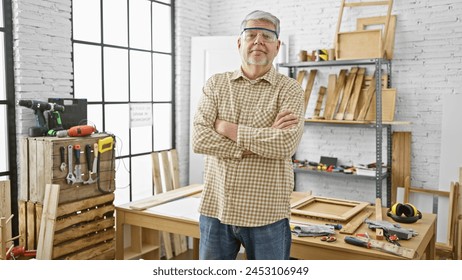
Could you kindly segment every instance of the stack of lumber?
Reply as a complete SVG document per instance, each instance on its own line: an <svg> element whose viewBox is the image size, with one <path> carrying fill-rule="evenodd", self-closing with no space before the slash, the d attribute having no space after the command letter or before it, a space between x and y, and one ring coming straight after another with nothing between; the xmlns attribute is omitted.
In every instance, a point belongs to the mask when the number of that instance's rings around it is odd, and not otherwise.
<svg viewBox="0 0 462 280"><path fill-rule="evenodd" d="M375 72L371 75L366 75L366 68L352 67L349 71L346 69L341 69L338 75L334 74L329 75L327 86L320 86L313 115L313 119L319 119L343 121L375 121L376 117L376 85ZM396 89L387 88L387 75L383 75L381 80L382 108L382 121L393 121L395 108L396 96ZM324 110L321 109L324 102ZM305 100L306 104L309 100Z"/></svg>

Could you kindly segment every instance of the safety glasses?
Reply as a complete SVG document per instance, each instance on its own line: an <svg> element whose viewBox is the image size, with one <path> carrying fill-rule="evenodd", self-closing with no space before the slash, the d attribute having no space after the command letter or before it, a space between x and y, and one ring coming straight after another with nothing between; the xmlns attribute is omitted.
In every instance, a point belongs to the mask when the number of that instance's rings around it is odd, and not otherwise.
<svg viewBox="0 0 462 280"><path fill-rule="evenodd" d="M260 39L264 41L265 42L274 42L278 40L278 36L276 32L273 30L258 27L255 27L251 28L244 28L244 29L241 33L242 38L247 42L253 42L257 37L260 33Z"/></svg>

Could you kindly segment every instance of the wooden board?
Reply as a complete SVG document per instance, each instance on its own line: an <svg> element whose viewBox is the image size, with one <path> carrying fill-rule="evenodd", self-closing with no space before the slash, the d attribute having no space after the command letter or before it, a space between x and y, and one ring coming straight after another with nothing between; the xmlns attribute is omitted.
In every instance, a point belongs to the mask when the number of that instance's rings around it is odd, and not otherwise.
<svg viewBox="0 0 462 280"><path fill-rule="evenodd" d="M346 221L348 220L368 206L368 202L362 202L338 199L313 196L311 196L302 201L297 205L293 205L291 209L292 214L299 215L321 218L331 220L342 221Z"/></svg>
<svg viewBox="0 0 462 280"><path fill-rule="evenodd" d="M405 181L406 177L410 179L411 173L411 142L412 136L411 132L405 131L394 131L392 135L392 163L391 176L392 180L391 185L391 202L392 204L396 203L397 191L397 187L405 187Z"/></svg>
<svg viewBox="0 0 462 280"><path fill-rule="evenodd" d="M365 117L369 108L371 101L376 89L376 79L372 79L370 84L367 89L367 90L364 95L363 101L364 101L362 105L359 109L359 113L356 119L356 120L361 121L365 120ZM375 76L375 72L373 76L374 77Z"/></svg>
<svg viewBox="0 0 462 280"><path fill-rule="evenodd" d="M132 209L141 211L151 207L165 203L173 200L191 195L200 192L204 189L202 184L193 184L193 185L182 187L176 190L174 190L141 200L129 206Z"/></svg>
<svg viewBox="0 0 462 280"><path fill-rule="evenodd" d="M326 115L326 110L330 115L330 109L331 111L330 105L333 101L334 95L335 90L337 81L337 75L333 74L330 74L328 78L327 94L326 101L323 113L323 119L326 119L327 113Z"/></svg>
<svg viewBox="0 0 462 280"><path fill-rule="evenodd" d="M335 116L336 121L337 120L343 120L344 118L346 109L349 102L355 79L358 72L358 67L352 67L351 71L349 72L347 80L340 103L337 113Z"/></svg>
<svg viewBox="0 0 462 280"><path fill-rule="evenodd" d="M315 118L320 118L320 113L322 106L325 94L327 89L323 86L320 86L318 94L318 99L317 97L316 105L314 111L313 117L311 118L317 119Z"/></svg>
<svg viewBox="0 0 462 280"><path fill-rule="evenodd" d="M365 68L359 68L355 81L353 88L353 89L348 106L346 110L344 119L347 120L354 120L354 114L356 110L363 83L365 74Z"/></svg>
<svg viewBox="0 0 462 280"><path fill-rule="evenodd" d="M305 70L300 70L297 75L297 78L296 79L299 84L302 85L305 75L308 72Z"/></svg>
<svg viewBox="0 0 462 280"><path fill-rule="evenodd" d="M372 213L374 211L370 210L367 210L367 209L355 216L344 226L340 230L339 232L343 234L352 234L356 232L356 231Z"/></svg>
<svg viewBox="0 0 462 280"><path fill-rule="evenodd" d="M395 88L391 88L389 89L382 89L382 121L386 121L391 122L394 120L395 109L396 105L396 98L397 92ZM375 92L371 100L371 104L369 105L369 109L364 120L369 121L376 121L376 96Z"/></svg>
<svg viewBox="0 0 462 280"><path fill-rule="evenodd" d="M4 218L8 219L11 215L11 192L10 183L9 179L4 181L0 181L0 218ZM12 227L11 223L6 223L4 231L6 235L1 237L5 238L5 240L9 240L12 236Z"/></svg>
<svg viewBox="0 0 462 280"><path fill-rule="evenodd" d="M394 45L395 39L396 19L396 15L390 15L389 24L389 28L387 33L385 37L385 43L384 47L385 57L390 60L393 59ZM357 18L357 30L366 30L368 27L380 25L385 29L386 20L386 16L375 16L377 17Z"/></svg>
<svg viewBox="0 0 462 280"><path fill-rule="evenodd" d="M341 32L337 34L336 60L358 59L381 58L383 57L382 43L382 37L381 30L375 29L377 30L368 30L345 32Z"/></svg>
<svg viewBox="0 0 462 280"><path fill-rule="evenodd" d="M37 259L42 260L51 260L53 253L53 243L55 228L56 217L59 198L59 193L60 185L55 185L47 184L45 188L44 200L44 204L40 232L38 240L37 251Z"/></svg>
<svg viewBox="0 0 462 280"><path fill-rule="evenodd" d="M306 85L305 91L304 94L304 109L306 112L307 107L311 94L317 71L316 69L312 69L310 72L307 84Z"/></svg>
<svg viewBox="0 0 462 280"><path fill-rule="evenodd" d="M339 99L340 96L345 84L346 77L347 71L346 69L342 69L341 71L340 69L339 77L336 83L335 89L332 95L328 95L328 97L325 110L324 118L328 120L332 120L336 112L337 107Z"/></svg>

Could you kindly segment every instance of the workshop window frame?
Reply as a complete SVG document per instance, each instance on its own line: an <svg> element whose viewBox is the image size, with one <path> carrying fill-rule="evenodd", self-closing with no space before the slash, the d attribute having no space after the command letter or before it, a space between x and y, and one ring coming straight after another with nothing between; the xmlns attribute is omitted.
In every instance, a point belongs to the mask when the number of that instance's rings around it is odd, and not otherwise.
<svg viewBox="0 0 462 280"><path fill-rule="evenodd" d="M76 26L79 21L79 9L82 5L78 6L77 0L73 0L71 17L73 26L72 39L72 58L74 73L74 80L73 93L74 98L86 98L88 102L88 124L95 124L99 131L111 133L110 129L119 129L111 132L116 136L116 195L115 204L120 204L152 195L152 181L145 178L152 178L145 173L151 172L151 153L175 148L175 42L174 38L175 22L175 1L159 1L147 0L148 4L144 1L122 0L115 2L109 2L102 0L91 3L93 11L85 10L85 18L94 25L86 28L90 34L84 39L78 37L85 37L82 32L81 26ZM134 38L145 40L134 31L132 26L140 26L138 17L134 20L130 20L130 9L137 10L135 5L141 6L149 5L150 35L149 48L144 44L133 46ZM152 115L152 125L137 127L129 121L130 111L147 105L149 114L149 105ZM117 97L108 95L108 91L114 92L114 87L110 88L110 84L105 82L105 78L111 75L123 78L114 80L117 85L127 89L128 96L125 100L124 95L119 93ZM154 27L155 21L153 14L157 11L165 12L169 10L164 18L169 21L169 26L162 25L162 32ZM166 45L171 47L168 49L156 49L156 36L162 36L166 39L166 33L169 41ZM83 73L87 79L95 79L91 84L78 83L82 68L97 74ZM165 81L163 86L169 94L162 93L160 98L156 91L156 83L161 83ZM89 50L94 59L83 63L83 49ZM159 71L156 67L156 62L161 60L167 64L167 71ZM150 87L149 100L146 99L146 95L138 96L139 88L145 91L146 85ZM112 21L117 28L115 34L106 23L117 16L118 22ZM150 69L146 69L146 60L136 59L137 56L150 57ZM149 71L150 85L146 84L146 71L136 71L137 67ZM118 117L120 123L115 124L110 121L114 115L122 115L126 117ZM112 10L106 10L108 6L119 5L114 11L115 15L111 15ZM147 141L140 141L141 136L144 140L150 136L150 144L146 146ZM143 166L143 170L134 170L134 166ZM120 39L119 34L126 34L126 40ZM117 62L113 62L112 58L123 57ZM100 117L90 118L100 111ZM126 19L120 19L121 13L126 15ZM136 61L141 62L142 66L134 65ZM143 175L144 180L139 180L139 175ZM93 85L95 90L87 92ZM165 125L166 119L170 121L169 125ZM128 69L119 71L118 67ZM147 10L141 10L145 16ZM140 82L145 84L137 88ZM138 75L144 76L137 80ZM97 29L91 29L95 24ZM144 145L144 150L139 149ZM109 35L113 37L108 40Z"/></svg>
<svg viewBox="0 0 462 280"><path fill-rule="evenodd" d="M16 121L15 100L14 77L13 41L13 33L12 8L11 1L1 0L0 4L2 9L2 20L0 28L0 32L3 38L2 44L3 48L3 58L1 66L5 75L0 78L4 79L3 89L5 92L4 98L0 98L0 112L6 114L1 118L7 133L1 137L5 137L5 150L1 152L6 158L6 170L0 170L0 180L10 180L11 212L14 215L12 221L12 236L18 235L18 206L17 202L18 192L18 171L16 133Z"/></svg>

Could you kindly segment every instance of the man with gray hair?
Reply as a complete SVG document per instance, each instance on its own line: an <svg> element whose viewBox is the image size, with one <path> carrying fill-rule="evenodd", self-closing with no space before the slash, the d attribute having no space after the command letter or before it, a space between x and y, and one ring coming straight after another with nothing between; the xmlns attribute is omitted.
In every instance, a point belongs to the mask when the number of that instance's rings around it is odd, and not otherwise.
<svg viewBox="0 0 462 280"><path fill-rule="evenodd" d="M272 64L279 51L279 19L270 13L262 11L253 11L245 17L237 43L242 62L239 70L213 75L206 83L194 120L192 140L194 152L205 155L204 188L199 209L200 214L200 259L235 259L242 244L245 248L247 259L290 259L291 234L289 222L290 214L290 197L294 187L294 178L291 158L299 144L303 130L303 90L295 80L277 72Z"/></svg>

